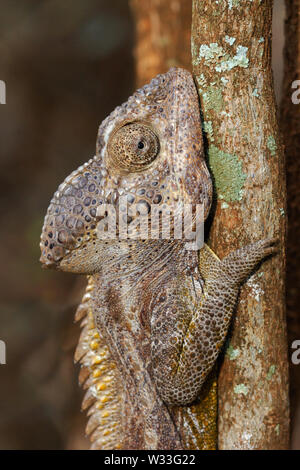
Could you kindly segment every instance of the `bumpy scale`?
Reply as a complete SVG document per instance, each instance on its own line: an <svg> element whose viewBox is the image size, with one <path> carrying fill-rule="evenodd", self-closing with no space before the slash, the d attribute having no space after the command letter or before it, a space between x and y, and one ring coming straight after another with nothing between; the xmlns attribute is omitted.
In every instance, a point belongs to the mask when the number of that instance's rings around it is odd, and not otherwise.
<svg viewBox="0 0 300 470"><path fill-rule="evenodd" d="M101 124L98 135L96 156L75 171L60 185L49 206L41 237L41 260L44 266L89 275L89 281L86 293L76 315L84 324L75 358L82 363L80 379L87 391L83 406L89 409L88 433L95 449L195 449L215 447L216 385L212 369L226 335L240 285L262 259L274 251L274 240L260 241L232 253L221 261L205 244L200 251L187 249L186 239L177 239L171 229L170 238L132 238L120 236L122 222L134 223L142 212L149 220L155 211L171 211L180 204L202 205L205 219L209 213L212 197L212 182L205 162L197 92L191 74L185 70L173 68L167 73L156 77L119 107ZM116 209L116 237L99 237L99 228L107 218L108 203ZM164 222L158 221L155 227L162 229ZM139 211L131 210L139 202Z"/></svg>

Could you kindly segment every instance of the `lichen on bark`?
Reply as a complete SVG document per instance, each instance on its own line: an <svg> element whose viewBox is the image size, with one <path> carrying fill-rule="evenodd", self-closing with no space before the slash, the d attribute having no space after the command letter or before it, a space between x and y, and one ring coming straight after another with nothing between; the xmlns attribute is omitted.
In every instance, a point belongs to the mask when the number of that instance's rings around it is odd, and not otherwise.
<svg viewBox="0 0 300 470"><path fill-rule="evenodd" d="M266 261L242 288L236 316L233 322L229 348L222 361L219 379L219 448L224 449L287 449L289 440L288 371L284 299L285 187L283 148L278 128L271 67L271 36L272 2L227 0L213 1L193 0L192 53L193 71L198 89L206 136L208 161L214 178L216 193L214 212L209 239L210 246L221 257L241 246L259 239L276 236L281 241L278 255ZM233 358L232 351L239 351Z"/></svg>

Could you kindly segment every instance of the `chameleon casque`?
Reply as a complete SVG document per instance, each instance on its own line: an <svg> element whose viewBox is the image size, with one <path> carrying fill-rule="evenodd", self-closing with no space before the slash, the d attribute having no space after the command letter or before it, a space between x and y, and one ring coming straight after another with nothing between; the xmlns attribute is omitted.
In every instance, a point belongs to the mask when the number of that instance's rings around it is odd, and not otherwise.
<svg viewBox="0 0 300 470"><path fill-rule="evenodd" d="M205 387L225 338L241 284L263 258L274 252L274 239L259 241L231 253L221 261L205 244L200 250L186 250L185 239L110 239L102 240L97 235L97 226L104 216L99 216L99 207L104 204L120 205L120 196L126 196L128 205L142 203L150 219L152 207L171 207L176 202L203 206L205 219L210 211L212 199L212 181L205 162L198 98L192 75L183 69L174 68L165 74L159 75L131 96L125 104L116 108L100 125L97 141L96 156L68 176L55 193L47 212L41 237L41 261L45 267L89 275L87 289L76 315L83 327L75 358L81 362L80 381L87 390L83 404L90 417L87 426L93 449L213 449L216 444L215 420L216 400L213 382L207 392Z"/></svg>

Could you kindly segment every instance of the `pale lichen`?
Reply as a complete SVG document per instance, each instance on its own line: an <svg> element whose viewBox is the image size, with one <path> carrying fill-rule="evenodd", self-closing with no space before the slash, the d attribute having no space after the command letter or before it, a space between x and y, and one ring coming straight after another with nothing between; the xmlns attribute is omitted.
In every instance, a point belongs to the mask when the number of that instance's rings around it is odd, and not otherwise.
<svg viewBox="0 0 300 470"><path fill-rule="evenodd" d="M206 61L206 65L208 65L215 61L219 58L225 55L225 52L221 46L220 46L216 43L210 43L210 45L204 44L200 45L198 60L204 59Z"/></svg>
<svg viewBox="0 0 300 470"><path fill-rule="evenodd" d="M272 156L274 156L276 155L277 147L275 139L273 136L269 136L267 140L267 147L269 150Z"/></svg>
<svg viewBox="0 0 300 470"><path fill-rule="evenodd" d="M275 365L271 365L266 376L267 381L268 380L271 380L275 372L276 368L276 366Z"/></svg>
<svg viewBox="0 0 300 470"><path fill-rule="evenodd" d="M211 43L209 44L202 44L199 49L199 53L197 57L194 62L195 66L199 64L201 60L204 60L204 64L208 67L211 67L212 64L215 64L215 71L220 72L229 71L236 67L246 68L249 64L249 60L247 56L248 51L248 47L240 45L236 46L235 53L234 55L230 54L224 50L224 48L216 43ZM225 36L225 41L232 46L235 41L235 38L227 36ZM197 56L196 55L193 51L193 55Z"/></svg>
<svg viewBox="0 0 300 470"><path fill-rule="evenodd" d="M228 54L223 58L225 59L220 61L220 64L215 67L216 72L221 72L228 71L234 68L235 67L247 68L249 64L249 60L247 56L248 48L240 45L236 47L236 54L232 57L231 58Z"/></svg>
<svg viewBox="0 0 300 470"><path fill-rule="evenodd" d="M243 173L242 164L236 155L224 152L214 145L210 145L209 150L209 165L214 176L217 193L219 198L229 202L238 201L242 199L243 189L244 183L246 179L246 174Z"/></svg>
<svg viewBox="0 0 300 470"><path fill-rule="evenodd" d="M207 87L207 83L206 78L202 72L200 75L196 77L197 83L199 87L199 89L205 88Z"/></svg>
<svg viewBox="0 0 300 470"><path fill-rule="evenodd" d="M240 0L227 0L229 10L232 10L233 7L239 7L240 3Z"/></svg>
<svg viewBox="0 0 300 470"><path fill-rule="evenodd" d="M234 349L232 345L230 344L226 351L226 356L231 360L235 360L240 354L240 352L238 348Z"/></svg>
<svg viewBox="0 0 300 470"><path fill-rule="evenodd" d="M247 284L250 288L251 287L253 298L258 302L260 301L260 297L264 294L264 292L260 285L253 279L255 279L253 275L248 281Z"/></svg>
<svg viewBox="0 0 300 470"><path fill-rule="evenodd" d="M247 386L244 384L243 383L236 385L234 388L234 393L237 394L242 394L246 396L247 396L248 392L249 391Z"/></svg>
<svg viewBox="0 0 300 470"><path fill-rule="evenodd" d="M213 131L212 121L204 121L203 124L203 129L205 133L206 133L209 138L210 142L214 142L214 138Z"/></svg>
<svg viewBox="0 0 300 470"><path fill-rule="evenodd" d="M236 40L236 38L228 36L229 35L225 35L225 40L228 44L233 45Z"/></svg>
<svg viewBox="0 0 300 470"><path fill-rule="evenodd" d="M223 98L221 90L217 87L211 84L204 93L202 93L203 98L205 102L205 108L206 110L210 109L214 109L215 111L219 113L222 109L224 104L223 102Z"/></svg>

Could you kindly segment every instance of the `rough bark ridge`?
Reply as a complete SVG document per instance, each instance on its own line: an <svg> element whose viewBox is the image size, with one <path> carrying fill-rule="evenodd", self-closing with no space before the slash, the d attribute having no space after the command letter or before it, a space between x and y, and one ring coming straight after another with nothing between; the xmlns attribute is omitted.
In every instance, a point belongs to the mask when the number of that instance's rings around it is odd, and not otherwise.
<svg viewBox="0 0 300 470"><path fill-rule="evenodd" d="M164 73L171 67L176 66L183 67L191 71L190 37L190 33L192 6L191 0L131 0L131 6L135 18L136 30L136 46L135 50L136 66L136 74L137 86L142 86L159 73Z"/></svg>
<svg viewBox="0 0 300 470"><path fill-rule="evenodd" d="M210 235L210 246L221 258L231 251L252 241L276 235L280 240L279 254L266 262L247 282L241 291L238 309L219 379L219 448L224 449L284 449L288 447L288 367L284 302L285 183L283 150L278 130L270 60L271 52L271 36L272 2L228 0L214 1L193 0L192 47L193 68L200 97L208 146L209 163L215 182L217 197Z"/></svg>
<svg viewBox="0 0 300 470"><path fill-rule="evenodd" d="M300 189L299 184L300 176L299 172L300 138L300 104L292 103L292 94L296 92L299 100L300 94L292 86L293 82L300 79L300 0L285 0L287 13L285 31L284 70L283 96L281 110L281 127L284 135L287 173L287 192L288 220L287 267L287 308L289 345L300 338L300 320L299 315L300 293L299 289L300 281L300 261L299 250L300 228ZM295 416L300 404L300 398L299 394L300 384L299 365L293 365L290 361L291 385L291 418Z"/></svg>

